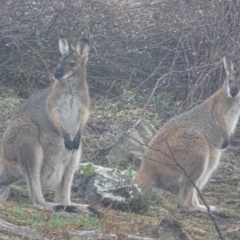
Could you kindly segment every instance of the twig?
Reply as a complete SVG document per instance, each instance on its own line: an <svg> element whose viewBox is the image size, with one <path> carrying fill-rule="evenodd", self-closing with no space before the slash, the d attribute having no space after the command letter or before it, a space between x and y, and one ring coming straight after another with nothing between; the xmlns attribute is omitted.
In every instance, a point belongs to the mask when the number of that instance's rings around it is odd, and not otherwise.
<svg viewBox="0 0 240 240"><path fill-rule="evenodd" d="M157 83L156 83L154 88L150 96L147 101L147 102L144 107L143 110L144 112L147 106L151 100L160 82L163 78L172 73L167 73L165 74L160 78L158 79Z"/></svg>
<svg viewBox="0 0 240 240"><path fill-rule="evenodd" d="M8 235L14 235L24 237L26 237L30 239L37 240L42 240L44 236L43 234L32 228L23 226L18 226L10 223L1 218L0 219L0 232L6 233Z"/></svg>

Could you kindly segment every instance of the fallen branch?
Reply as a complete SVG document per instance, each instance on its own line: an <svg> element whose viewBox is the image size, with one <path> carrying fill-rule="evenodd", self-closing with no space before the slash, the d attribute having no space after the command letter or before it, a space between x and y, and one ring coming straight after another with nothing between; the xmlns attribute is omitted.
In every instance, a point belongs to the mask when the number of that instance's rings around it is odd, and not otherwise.
<svg viewBox="0 0 240 240"><path fill-rule="evenodd" d="M14 235L23 237L28 238L32 240L42 240L44 236L43 234L32 228L23 226L18 226L8 222L5 220L1 218L0 219L0 232L1 232L8 235Z"/></svg>

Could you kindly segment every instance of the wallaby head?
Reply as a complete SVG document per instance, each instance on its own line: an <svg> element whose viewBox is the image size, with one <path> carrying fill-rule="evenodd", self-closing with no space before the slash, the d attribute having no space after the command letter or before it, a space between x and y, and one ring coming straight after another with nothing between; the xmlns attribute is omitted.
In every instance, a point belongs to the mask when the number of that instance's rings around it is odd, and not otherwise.
<svg viewBox="0 0 240 240"><path fill-rule="evenodd" d="M85 74L85 66L87 62L88 58L89 46L89 42L87 39L83 38L79 40L75 48L73 48L65 38L60 38L59 41L59 49L62 55L62 57L59 62L55 71L54 76L56 80L62 81L68 78L73 77L80 74Z"/></svg>
<svg viewBox="0 0 240 240"><path fill-rule="evenodd" d="M226 80L223 86L226 90L229 97L231 98L235 98L239 96L240 90L240 71L236 65L231 60L226 57L224 57L223 60L225 70L227 75Z"/></svg>

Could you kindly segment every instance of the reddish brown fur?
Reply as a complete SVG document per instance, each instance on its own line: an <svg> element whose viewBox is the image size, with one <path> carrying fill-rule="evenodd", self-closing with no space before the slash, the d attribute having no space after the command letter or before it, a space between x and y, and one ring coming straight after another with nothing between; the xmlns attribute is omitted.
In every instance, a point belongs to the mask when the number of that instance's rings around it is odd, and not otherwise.
<svg viewBox="0 0 240 240"><path fill-rule="evenodd" d="M163 126L157 133L150 143L145 153L140 169L132 180L144 189L153 184L158 187L169 191L178 195L178 206L188 211L207 211L206 207L200 204L197 197L197 192L189 178L190 177L196 186L201 190L210 178L213 172L217 167L221 153L221 149L226 147L229 142L229 139L235 128L239 117L240 109L240 96L239 92L240 86L239 70L235 68L232 62L224 57L224 64L227 74L227 78L222 88L200 105L189 111L172 119ZM210 210L217 210L212 205ZM185 171L189 177L187 177Z"/></svg>

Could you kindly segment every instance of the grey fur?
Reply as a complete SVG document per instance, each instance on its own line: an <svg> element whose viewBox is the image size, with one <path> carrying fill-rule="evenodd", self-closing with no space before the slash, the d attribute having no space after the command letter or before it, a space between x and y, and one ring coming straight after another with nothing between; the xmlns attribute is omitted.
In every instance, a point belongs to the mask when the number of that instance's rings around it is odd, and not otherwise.
<svg viewBox="0 0 240 240"><path fill-rule="evenodd" d="M81 134L89 115L89 97L88 86L86 80L86 66L89 47L88 41L85 39L79 41L76 48L85 53L81 56L76 50L72 48L66 39L60 37L59 44L60 51L63 55L55 71L55 79L52 85L46 89L31 97L23 104L12 118L4 133L2 140L2 161L0 167L0 185L4 186L9 185L18 180L24 178L27 184L29 191L29 197L31 202L43 209L56 210L61 205L69 205L74 206L75 212L82 211L93 213L92 209L85 205L70 203L70 197L71 185L74 172L80 162L82 145ZM45 202L42 191L43 188L55 190L55 196L54 203Z"/></svg>

